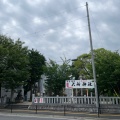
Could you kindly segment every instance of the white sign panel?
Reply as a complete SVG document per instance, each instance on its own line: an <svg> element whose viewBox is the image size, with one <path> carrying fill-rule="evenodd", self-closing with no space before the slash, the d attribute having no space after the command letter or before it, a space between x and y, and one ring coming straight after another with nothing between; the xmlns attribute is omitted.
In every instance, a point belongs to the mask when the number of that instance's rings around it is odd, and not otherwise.
<svg viewBox="0 0 120 120"><path fill-rule="evenodd" d="M94 88L94 81L92 80L66 80L65 85L66 88Z"/></svg>
<svg viewBox="0 0 120 120"><path fill-rule="evenodd" d="M36 99L35 97L33 102L36 103L43 103L43 98L41 98L37 97Z"/></svg>

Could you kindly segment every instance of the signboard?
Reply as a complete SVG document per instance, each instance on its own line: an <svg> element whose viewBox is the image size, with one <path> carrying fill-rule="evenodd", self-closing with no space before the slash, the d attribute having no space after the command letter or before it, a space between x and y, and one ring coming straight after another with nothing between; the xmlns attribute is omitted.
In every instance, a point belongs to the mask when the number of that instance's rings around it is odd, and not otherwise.
<svg viewBox="0 0 120 120"><path fill-rule="evenodd" d="M34 103L38 103L38 99L36 98L34 98Z"/></svg>
<svg viewBox="0 0 120 120"><path fill-rule="evenodd" d="M94 88L94 81L92 80L66 80L65 84L65 88Z"/></svg>
<svg viewBox="0 0 120 120"><path fill-rule="evenodd" d="M43 98L37 98L39 97L33 99L35 100L32 102L37 103L44 103L43 100Z"/></svg>
<svg viewBox="0 0 120 120"><path fill-rule="evenodd" d="M39 103L43 103L43 98L40 98Z"/></svg>

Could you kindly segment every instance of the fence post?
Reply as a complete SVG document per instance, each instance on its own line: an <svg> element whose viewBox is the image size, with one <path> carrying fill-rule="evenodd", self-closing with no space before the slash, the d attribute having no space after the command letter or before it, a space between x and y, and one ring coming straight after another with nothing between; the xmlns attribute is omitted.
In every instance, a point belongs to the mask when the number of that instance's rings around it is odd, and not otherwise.
<svg viewBox="0 0 120 120"><path fill-rule="evenodd" d="M100 110L100 97L98 95L98 116L99 118ZM96 102L97 102L97 101L96 100Z"/></svg>
<svg viewBox="0 0 120 120"><path fill-rule="evenodd" d="M58 95L56 96L57 98L57 104L58 102Z"/></svg>
<svg viewBox="0 0 120 120"><path fill-rule="evenodd" d="M64 106L64 117L65 115L65 104Z"/></svg>
<svg viewBox="0 0 120 120"><path fill-rule="evenodd" d="M12 112L12 103L11 105L11 114Z"/></svg>
<svg viewBox="0 0 120 120"><path fill-rule="evenodd" d="M86 104L86 95L84 95L84 104Z"/></svg>
<svg viewBox="0 0 120 120"><path fill-rule="evenodd" d="M97 107L98 111L97 112L98 114L97 115L99 118L100 109L98 105L98 109Z"/></svg>
<svg viewBox="0 0 120 120"><path fill-rule="evenodd" d="M36 106L36 115L37 113L37 104Z"/></svg>
<svg viewBox="0 0 120 120"><path fill-rule="evenodd" d="M35 94L32 94L32 104L34 102Z"/></svg>

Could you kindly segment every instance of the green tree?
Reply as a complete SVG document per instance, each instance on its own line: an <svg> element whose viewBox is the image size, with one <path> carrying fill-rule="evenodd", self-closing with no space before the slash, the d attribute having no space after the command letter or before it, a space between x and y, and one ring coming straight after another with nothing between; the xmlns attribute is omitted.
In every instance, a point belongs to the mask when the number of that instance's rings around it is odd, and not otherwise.
<svg viewBox="0 0 120 120"><path fill-rule="evenodd" d="M88 79L92 78L91 67L91 58L90 54L82 54L82 55L77 58L78 59L73 60L74 62L72 64L72 69L73 67L72 71L73 69L72 76L76 77L75 78L75 79L79 79L80 75L82 78L83 79Z"/></svg>
<svg viewBox="0 0 120 120"><path fill-rule="evenodd" d="M118 52L112 52L108 50L103 49L105 48L102 48L94 50L95 65L96 71L96 75L98 87L99 95L120 95L120 63L120 56ZM78 57L77 60L78 61L73 62L73 68L77 70L78 71L77 75L83 75L85 79L93 79L93 75L91 59L91 53L87 54L84 54Z"/></svg>
<svg viewBox="0 0 120 120"><path fill-rule="evenodd" d="M63 90L65 87L65 80L68 80L70 75L71 75L71 68L69 64L69 61L65 60L63 60L63 64L61 65L57 64L55 61L51 60L50 60L49 64L48 62L45 68L45 74L47 77L47 79L45 83L46 93L47 91L48 95L52 95L54 96L59 95L63 95Z"/></svg>
<svg viewBox="0 0 120 120"><path fill-rule="evenodd" d="M28 66L29 62L28 55L28 51L27 47L23 47L23 45L24 43L19 40L18 39L15 43L14 40L5 36L1 35L0 38L0 50L1 48L0 56L0 60L1 64L0 65L0 69L1 73L0 74L1 78L0 78L2 86L3 86L7 89L11 89L11 100L14 93L14 89L24 84L29 77L29 70L28 72L29 67Z"/></svg>
<svg viewBox="0 0 120 120"><path fill-rule="evenodd" d="M120 85L120 56L118 52L112 52L108 50L106 50L102 48L101 48L99 49L98 49L94 51L95 57L95 59L96 73L98 84L98 88L100 93L98 94L110 95L108 96L113 95L120 95L120 89L119 91Z"/></svg>
<svg viewBox="0 0 120 120"><path fill-rule="evenodd" d="M6 48L4 48L0 43L0 98L1 96L1 86L4 80L4 76L5 74L4 73L7 67L7 56L8 52Z"/></svg>
<svg viewBox="0 0 120 120"><path fill-rule="evenodd" d="M32 49L31 51L30 49L28 56L29 54L29 63L30 71L29 69L30 77L27 81L27 83L24 87L25 89L25 93L26 95L27 91L31 90L31 94L30 99L32 99L32 93L34 93L36 94L35 86L36 88L35 84L37 81L38 83L40 79L42 74L43 74L43 67L45 64L45 57L36 50Z"/></svg>

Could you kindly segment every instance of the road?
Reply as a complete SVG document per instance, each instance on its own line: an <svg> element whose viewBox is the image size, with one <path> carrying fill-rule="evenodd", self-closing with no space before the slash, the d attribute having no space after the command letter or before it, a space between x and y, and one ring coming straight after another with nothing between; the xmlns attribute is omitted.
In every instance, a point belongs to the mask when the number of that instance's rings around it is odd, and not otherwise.
<svg viewBox="0 0 120 120"><path fill-rule="evenodd" d="M70 120L70 118L74 118L78 118L78 120L85 120L85 118L91 118L91 120L93 119L95 120L96 117L97 120L99 119L112 120L117 119L115 120L120 120L120 114L100 114L100 118L99 116L98 118L96 113L92 114L92 113L74 112L65 112L65 116L64 117L64 112L62 111L63 112L58 111L60 112L56 111L39 111L38 109L37 114L36 114L35 110L27 111L29 110L22 110L16 109L12 111L12 112L11 114L10 110L2 109L0 111L0 120L28 120L26 119L33 120L38 120L38 116L39 118L39 120L60 120L62 117L62 120ZM18 118L14 118L17 117L14 115L18 115ZM55 116L58 116L56 119ZM32 118L35 117L35 119ZM73 120L75 119L71 119ZM81 118L83 119L80 119Z"/></svg>
<svg viewBox="0 0 120 120"><path fill-rule="evenodd" d="M114 119L110 118L112 119L108 118L97 118L93 117L95 118L91 117L70 117L69 115L69 117L51 116L48 115L44 116L40 115L36 115L22 114L11 114L5 113L7 114L1 114L0 112L0 120L120 120L120 119Z"/></svg>
<svg viewBox="0 0 120 120"><path fill-rule="evenodd" d="M48 117L41 117L35 116L37 117L33 116L28 117L30 116L25 116L11 115L6 115L8 116L4 115L0 115L0 120L74 120L76 119L64 118L56 118L50 117L52 118Z"/></svg>
<svg viewBox="0 0 120 120"><path fill-rule="evenodd" d="M11 111L8 109L1 109L0 112L1 114L4 113L12 115L15 114L21 114L23 115L28 114L28 116L32 115L36 116L34 115L39 116L43 116L43 115L47 117L48 116L53 116L68 117L75 117L79 118L80 117L85 118L83 117L91 118L89 117L93 118L97 118L97 116L98 118L97 113L93 113L81 112L74 112L66 111L64 114L64 111L56 111L42 110L37 110L37 114L36 115L36 110L28 110L14 109L13 109L11 114ZM100 114L99 113L99 118L112 119L110 120L114 119L118 119L120 120L120 114L112 114L108 113L110 114Z"/></svg>

